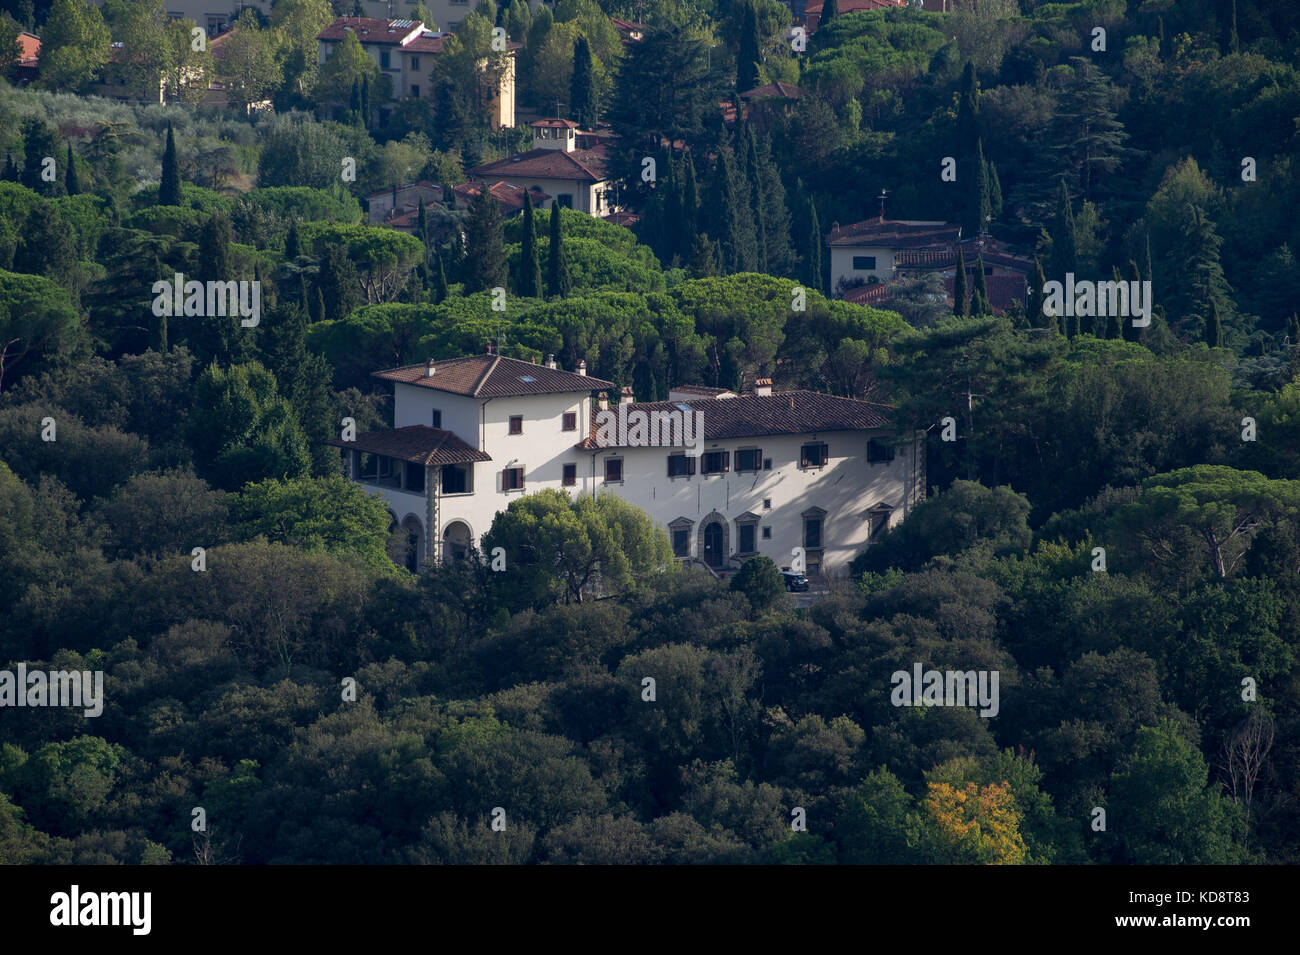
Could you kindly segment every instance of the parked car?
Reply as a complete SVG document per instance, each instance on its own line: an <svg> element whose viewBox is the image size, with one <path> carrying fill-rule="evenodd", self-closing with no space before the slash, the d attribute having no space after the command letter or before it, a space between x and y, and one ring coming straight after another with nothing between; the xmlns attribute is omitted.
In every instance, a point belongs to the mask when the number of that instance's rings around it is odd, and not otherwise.
<svg viewBox="0 0 1300 955"><path fill-rule="evenodd" d="M809 580L805 575L788 570L783 570L782 573L785 583L787 591L796 592L805 592L809 590Z"/></svg>

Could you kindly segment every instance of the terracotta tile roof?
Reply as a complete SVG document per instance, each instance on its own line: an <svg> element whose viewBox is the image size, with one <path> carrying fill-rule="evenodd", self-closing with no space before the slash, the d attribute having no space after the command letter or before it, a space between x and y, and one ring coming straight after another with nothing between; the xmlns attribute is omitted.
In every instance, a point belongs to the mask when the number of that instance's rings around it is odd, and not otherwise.
<svg viewBox="0 0 1300 955"><path fill-rule="evenodd" d="M432 34L427 31L421 35L403 46L401 51L407 53L420 54L424 53L435 54L443 52L446 41L450 35L446 33L440 34Z"/></svg>
<svg viewBox="0 0 1300 955"><path fill-rule="evenodd" d="M328 442L334 446L376 454L425 465L455 464L492 460L488 454L471 446L452 432L421 425L416 425L395 429L358 434L355 441L345 441L335 438Z"/></svg>
<svg viewBox="0 0 1300 955"><path fill-rule="evenodd" d="M33 34L24 31L19 33L18 38L20 53L19 65L28 66L33 66L37 65L41 48L40 38Z"/></svg>
<svg viewBox="0 0 1300 955"><path fill-rule="evenodd" d="M882 220L877 218L863 221L840 228L833 227L828 239L828 246L876 246L899 249L944 245L950 245L958 240L961 226L936 221Z"/></svg>
<svg viewBox="0 0 1300 955"><path fill-rule="evenodd" d="M517 155L485 164L470 170L471 175L484 179L499 177L521 177L599 182L607 178L606 169L608 145L602 144L591 149L566 152L560 149L536 148Z"/></svg>
<svg viewBox="0 0 1300 955"><path fill-rule="evenodd" d="M846 290L842 296L842 300L851 304L864 305L873 304L889 298L892 293L890 286L893 283L881 282L852 287Z"/></svg>
<svg viewBox="0 0 1300 955"><path fill-rule="evenodd" d="M780 98L797 100L802 98L802 91L800 87L778 81L740 93L741 99L748 100L771 98Z"/></svg>
<svg viewBox="0 0 1300 955"><path fill-rule="evenodd" d="M544 118L530 123L530 128L553 128L578 129L580 125L576 122L560 118Z"/></svg>
<svg viewBox="0 0 1300 955"><path fill-rule="evenodd" d="M720 395L725 394L734 394L735 392L730 389L699 385L678 385L671 388L670 391L687 393L699 395L703 397L715 398Z"/></svg>
<svg viewBox="0 0 1300 955"><path fill-rule="evenodd" d="M426 364L411 365L373 373L372 377L468 396L484 398L545 394L585 392L614 388L612 382L494 354L477 355L434 362L435 372L433 377L426 376Z"/></svg>
<svg viewBox="0 0 1300 955"><path fill-rule="evenodd" d="M504 215L509 216L522 211L524 204L524 188L499 179L488 187L490 193L500 204ZM480 194L482 186L481 182L470 182L454 186L453 190L461 201L467 204ZM528 191L532 197L535 208L550 200L552 196L533 186Z"/></svg>
<svg viewBox="0 0 1300 955"><path fill-rule="evenodd" d="M1024 305L1027 293L1027 284L1026 277L1022 275L994 275L984 276L990 305L997 312L1006 311L1014 302L1019 301ZM950 302L953 296L954 277L944 277L944 284ZM968 294L971 290L971 281L968 277Z"/></svg>
<svg viewBox="0 0 1300 955"><path fill-rule="evenodd" d="M640 215L632 212L623 210L605 215L601 218L605 221L613 224L631 228L637 224L640 220Z"/></svg>
<svg viewBox="0 0 1300 955"><path fill-rule="evenodd" d="M414 34L418 35L426 30L421 22L407 19L391 20L350 16L337 18L316 36L320 40L342 40L349 31L354 32L358 40L365 44L400 45Z"/></svg>
<svg viewBox="0 0 1300 955"><path fill-rule="evenodd" d="M800 390L776 393L768 396L745 395L725 400L706 398L687 401L643 402L631 404L630 409L648 412L689 410L703 412L704 440L847 431L868 431L890 427L889 406ZM593 414L591 432L577 447L587 450L594 450L606 446L596 443L597 423Z"/></svg>

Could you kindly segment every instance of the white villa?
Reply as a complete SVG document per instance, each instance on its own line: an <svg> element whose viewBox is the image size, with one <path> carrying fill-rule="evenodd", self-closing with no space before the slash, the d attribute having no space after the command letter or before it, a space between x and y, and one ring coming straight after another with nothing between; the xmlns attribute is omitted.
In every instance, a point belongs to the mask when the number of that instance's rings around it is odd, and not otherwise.
<svg viewBox="0 0 1300 955"><path fill-rule="evenodd" d="M627 415L690 417L702 423L703 435L686 434L686 446L648 446L632 428L614 437L599 417L615 384L586 375L585 361L573 372L561 370L551 356L543 365L491 353L377 371L374 377L394 383L394 428L330 442L345 450L346 475L384 498L396 522L406 529L415 545L407 566L464 558L515 496L545 488L562 489L573 495L615 493L641 508L669 532L676 556L720 570L734 569L749 556L767 555L782 567L791 567L795 548L803 548L807 572L841 576L872 537L903 518L925 494L923 435L899 436L884 405L803 391L773 392L770 379L757 379L750 394L690 387L673 389L683 400L635 403L623 389Z"/></svg>

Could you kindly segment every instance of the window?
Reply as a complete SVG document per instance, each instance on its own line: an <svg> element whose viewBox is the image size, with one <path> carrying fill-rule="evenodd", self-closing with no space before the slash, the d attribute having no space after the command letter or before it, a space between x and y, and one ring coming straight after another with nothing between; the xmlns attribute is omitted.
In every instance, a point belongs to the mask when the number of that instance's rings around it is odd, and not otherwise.
<svg viewBox="0 0 1300 955"><path fill-rule="evenodd" d="M411 96L415 98L419 98L420 94L420 89L419 85L412 85L411 90Z"/></svg>
<svg viewBox="0 0 1300 955"><path fill-rule="evenodd" d="M800 463L801 468L823 467L828 461L828 446L823 442L804 444L801 448Z"/></svg>
<svg viewBox="0 0 1300 955"><path fill-rule="evenodd" d="M390 53L387 51L381 51L380 56L380 64L381 68L386 70L390 68Z"/></svg>
<svg viewBox="0 0 1300 955"><path fill-rule="evenodd" d="M869 539L873 541L885 533L888 529L890 516L893 510L886 507L878 507L873 509L869 512L870 528L870 532Z"/></svg>
<svg viewBox="0 0 1300 955"><path fill-rule="evenodd" d="M762 455L761 450L755 449L746 449L736 451L735 471L740 472L756 472L761 469L762 459Z"/></svg>
<svg viewBox="0 0 1300 955"><path fill-rule="evenodd" d="M523 417L520 415L513 415L509 417L509 435L521 435L523 430Z"/></svg>
<svg viewBox="0 0 1300 955"><path fill-rule="evenodd" d="M762 506L764 510L771 510L771 499L763 499Z"/></svg>
<svg viewBox="0 0 1300 955"><path fill-rule="evenodd" d="M876 270L876 256L853 256L852 263L853 270Z"/></svg>
<svg viewBox="0 0 1300 955"><path fill-rule="evenodd" d="M576 485L576 469L577 465L572 463L563 464L563 470L562 485L568 487Z"/></svg>
<svg viewBox="0 0 1300 955"><path fill-rule="evenodd" d="M502 473L502 487L504 491L524 489L524 469L521 467L504 469Z"/></svg>
<svg viewBox="0 0 1300 955"><path fill-rule="evenodd" d="M562 419L562 430L566 432L577 431L577 416L575 412L568 412L563 414Z"/></svg>
<svg viewBox="0 0 1300 955"><path fill-rule="evenodd" d="M678 558L685 558L689 557L690 538L690 532L689 528L682 528L672 530L672 543L674 556Z"/></svg>
<svg viewBox="0 0 1300 955"><path fill-rule="evenodd" d="M418 71L420 68L420 60L419 56L412 56L410 60L410 68L414 71ZM418 96L418 93L414 94Z"/></svg>
<svg viewBox="0 0 1300 955"><path fill-rule="evenodd" d="M425 471L424 466L416 463L405 462L405 479L404 484L405 490L417 493L423 493L425 488Z"/></svg>
<svg viewBox="0 0 1300 955"><path fill-rule="evenodd" d="M772 458L763 458L763 470L771 470L772 466Z"/></svg>
<svg viewBox="0 0 1300 955"><path fill-rule="evenodd" d="M822 518L818 516L805 516L804 521L804 545L806 549L820 549L822 545Z"/></svg>
<svg viewBox="0 0 1300 955"><path fill-rule="evenodd" d="M472 466L449 464L441 468L442 494L463 494L472 492Z"/></svg>
<svg viewBox="0 0 1300 955"><path fill-rule="evenodd" d="M669 477L689 476L695 473L695 459L685 454L674 454L667 457L667 473Z"/></svg>
<svg viewBox="0 0 1300 955"><path fill-rule="evenodd" d="M623 482L623 462L622 458L607 458L604 463L605 465L605 482L610 483Z"/></svg>
<svg viewBox="0 0 1300 955"><path fill-rule="evenodd" d="M438 429L442 429L442 413L440 409L432 409L432 427Z"/></svg>
<svg viewBox="0 0 1300 955"><path fill-rule="evenodd" d="M869 439L867 446L867 463L886 463L895 459L895 449L892 443L884 439Z"/></svg>
<svg viewBox="0 0 1300 955"><path fill-rule="evenodd" d="M729 451L711 451L703 453L700 471L702 475L725 473L729 468Z"/></svg>
<svg viewBox="0 0 1300 955"><path fill-rule="evenodd" d="M766 526L762 528L762 539L767 540L771 540L771 527Z"/></svg>
<svg viewBox="0 0 1300 955"><path fill-rule="evenodd" d="M556 197L556 203L561 207L571 209L573 208L573 198L572 194L561 194Z"/></svg>
<svg viewBox="0 0 1300 955"><path fill-rule="evenodd" d="M668 524L674 554L675 558L684 559L691 558L691 536L694 523L684 517L680 517Z"/></svg>
<svg viewBox="0 0 1300 955"><path fill-rule="evenodd" d="M755 553L756 548L756 531L757 525L753 523L738 523L738 553L743 554Z"/></svg>
<svg viewBox="0 0 1300 955"><path fill-rule="evenodd" d="M360 463L359 476L361 480L374 482L377 478L378 474L378 463L379 457L374 454L363 452L360 456L361 460Z"/></svg>

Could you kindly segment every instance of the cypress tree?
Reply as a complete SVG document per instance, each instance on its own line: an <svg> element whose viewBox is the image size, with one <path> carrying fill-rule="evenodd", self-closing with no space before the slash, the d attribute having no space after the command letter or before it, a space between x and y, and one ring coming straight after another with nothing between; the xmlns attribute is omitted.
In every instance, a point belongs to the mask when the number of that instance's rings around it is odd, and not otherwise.
<svg viewBox="0 0 1300 955"><path fill-rule="evenodd" d="M1053 220L1051 233L1052 243L1052 278L1064 282L1066 273L1075 271L1077 257L1075 225L1071 203L1064 179L1061 179L1059 189L1056 213Z"/></svg>
<svg viewBox="0 0 1300 955"><path fill-rule="evenodd" d="M681 182L681 207L683 232L681 237L682 247L685 250L696 232L698 225L699 188L692 152L687 152L683 168Z"/></svg>
<svg viewBox="0 0 1300 955"><path fill-rule="evenodd" d="M1138 341L1141 336L1142 329L1133 327L1132 321L1121 318L1120 323L1121 337L1127 341ZM1128 280L1132 283L1141 283L1141 277L1139 268L1135 260L1129 260L1128 267Z"/></svg>
<svg viewBox="0 0 1300 955"><path fill-rule="evenodd" d="M1030 286L1027 312L1031 327L1040 328L1055 324L1055 316L1046 316L1043 312L1043 306L1045 299L1043 289L1046 282L1046 278L1039 258L1035 256L1034 261L1034 268L1030 278Z"/></svg>
<svg viewBox="0 0 1300 955"><path fill-rule="evenodd" d="M962 251L958 249L954 276L953 305L953 314L960 317L968 314L966 270Z"/></svg>
<svg viewBox="0 0 1300 955"><path fill-rule="evenodd" d="M202 280L228 281L234 278L230 249L230 222L219 212L214 212L205 223L199 235L196 274Z"/></svg>
<svg viewBox="0 0 1300 955"><path fill-rule="evenodd" d="M1107 325L1104 336L1108 339L1122 339L1125 320L1123 316L1116 314L1106 318ZM1114 266L1112 270L1113 280L1117 283L1121 283L1124 281L1118 266Z"/></svg>
<svg viewBox="0 0 1300 955"><path fill-rule="evenodd" d="M984 265L981 251L977 256L977 263L974 276L971 311L971 315L982 315L990 312L986 279L984 273Z"/></svg>
<svg viewBox="0 0 1300 955"><path fill-rule="evenodd" d="M805 279L810 287L822 293L826 292L823 267L822 244L824 239L821 233L816 205L811 196L808 196L809 219L808 252L805 271Z"/></svg>
<svg viewBox="0 0 1300 955"><path fill-rule="evenodd" d="M362 77L360 100L362 127L368 130L370 126L371 106L371 93L369 75L367 74Z"/></svg>
<svg viewBox="0 0 1300 955"><path fill-rule="evenodd" d="M330 243L323 251L320 258L317 280L318 314L317 320L342 319L363 304L358 275L354 264L348 255L347 246L342 243Z"/></svg>
<svg viewBox="0 0 1300 955"><path fill-rule="evenodd" d="M590 47L585 35L579 34L574 43L573 69L570 86L570 113L572 117L590 129L594 128L598 118L598 110L597 95L594 80L594 69Z"/></svg>
<svg viewBox="0 0 1300 955"><path fill-rule="evenodd" d="M987 229L992 209L990 195L990 187L982 147L982 141L977 137L973 157L969 167L974 170L973 180L968 185L968 198L963 226L963 231L967 238L974 238Z"/></svg>
<svg viewBox="0 0 1300 955"><path fill-rule="evenodd" d="M456 194L453 187L449 184L442 185L442 197L446 207L449 211L456 209Z"/></svg>
<svg viewBox="0 0 1300 955"><path fill-rule="evenodd" d="M434 255L434 263L432 272L434 304L438 304L445 300L448 294L448 283L441 251L435 250Z"/></svg>
<svg viewBox="0 0 1300 955"><path fill-rule="evenodd" d="M7 153L5 165L2 178L5 181L17 182L19 177L18 167L14 161L11 153Z"/></svg>
<svg viewBox="0 0 1300 955"><path fill-rule="evenodd" d="M427 248L429 239L426 209L422 195L418 201L417 226L417 233Z"/></svg>
<svg viewBox="0 0 1300 955"><path fill-rule="evenodd" d="M1217 299L1211 298L1209 312L1205 319L1204 340L1210 347L1215 348L1223 347L1223 332Z"/></svg>
<svg viewBox="0 0 1300 955"><path fill-rule="evenodd" d="M761 40L756 11L752 3L746 0L741 11L740 35L739 50L737 56L737 88L740 93L757 87L761 62ZM740 102L737 97L738 110Z"/></svg>
<svg viewBox="0 0 1300 955"><path fill-rule="evenodd" d="M158 200L159 205L170 206L179 206L181 202L181 183L173 130L169 121L166 143L162 163L162 175L159 189Z"/></svg>
<svg viewBox="0 0 1300 955"><path fill-rule="evenodd" d="M483 182L472 204L470 217L466 227L465 284L467 293L478 292L505 285L506 255L504 244L504 230L499 208L496 199L492 196L487 183Z"/></svg>
<svg viewBox="0 0 1300 955"><path fill-rule="evenodd" d="M999 219L1003 211L1003 195L996 167L992 161L987 162L987 172L991 210L991 214L994 220Z"/></svg>
<svg viewBox="0 0 1300 955"><path fill-rule="evenodd" d="M819 22L819 28L833 18L838 15L838 7L837 0L825 0Z"/></svg>
<svg viewBox="0 0 1300 955"><path fill-rule="evenodd" d="M750 181L751 207L753 214L755 241L755 270L765 270L768 256L766 233L767 225L765 219L762 192L763 175L754 138L749 135L746 162L747 175Z"/></svg>
<svg viewBox="0 0 1300 955"><path fill-rule="evenodd" d="M791 243L791 217L784 186L778 169L772 160L768 141L765 136L760 145L759 158L763 191L762 200L762 212L766 253L766 273L774 275L789 275L794 256Z"/></svg>
<svg viewBox="0 0 1300 955"><path fill-rule="evenodd" d="M354 78L351 88L350 94L349 105L353 125L361 125L362 119L361 84L359 78Z"/></svg>
<svg viewBox="0 0 1300 955"><path fill-rule="evenodd" d="M300 239L296 217L291 222L286 238L285 249L285 256L288 261L292 261L298 257L301 251L300 244Z"/></svg>
<svg viewBox="0 0 1300 955"><path fill-rule="evenodd" d="M65 190L69 196L77 195L80 191L78 174L76 169L75 158L72 148L71 143L67 143L67 148L65 168Z"/></svg>
<svg viewBox="0 0 1300 955"><path fill-rule="evenodd" d="M561 208L553 203L550 215L548 259L548 265L546 281L547 297L566 297L571 290L571 283L563 245Z"/></svg>
<svg viewBox="0 0 1300 955"><path fill-rule="evenodd" d="M534 209L530 194L526 190L523 213L523 231L520 258L520 273L516 282L516 291L519 296L531 298L540 297L542 293L542 281L535 225Z"/></svg>

